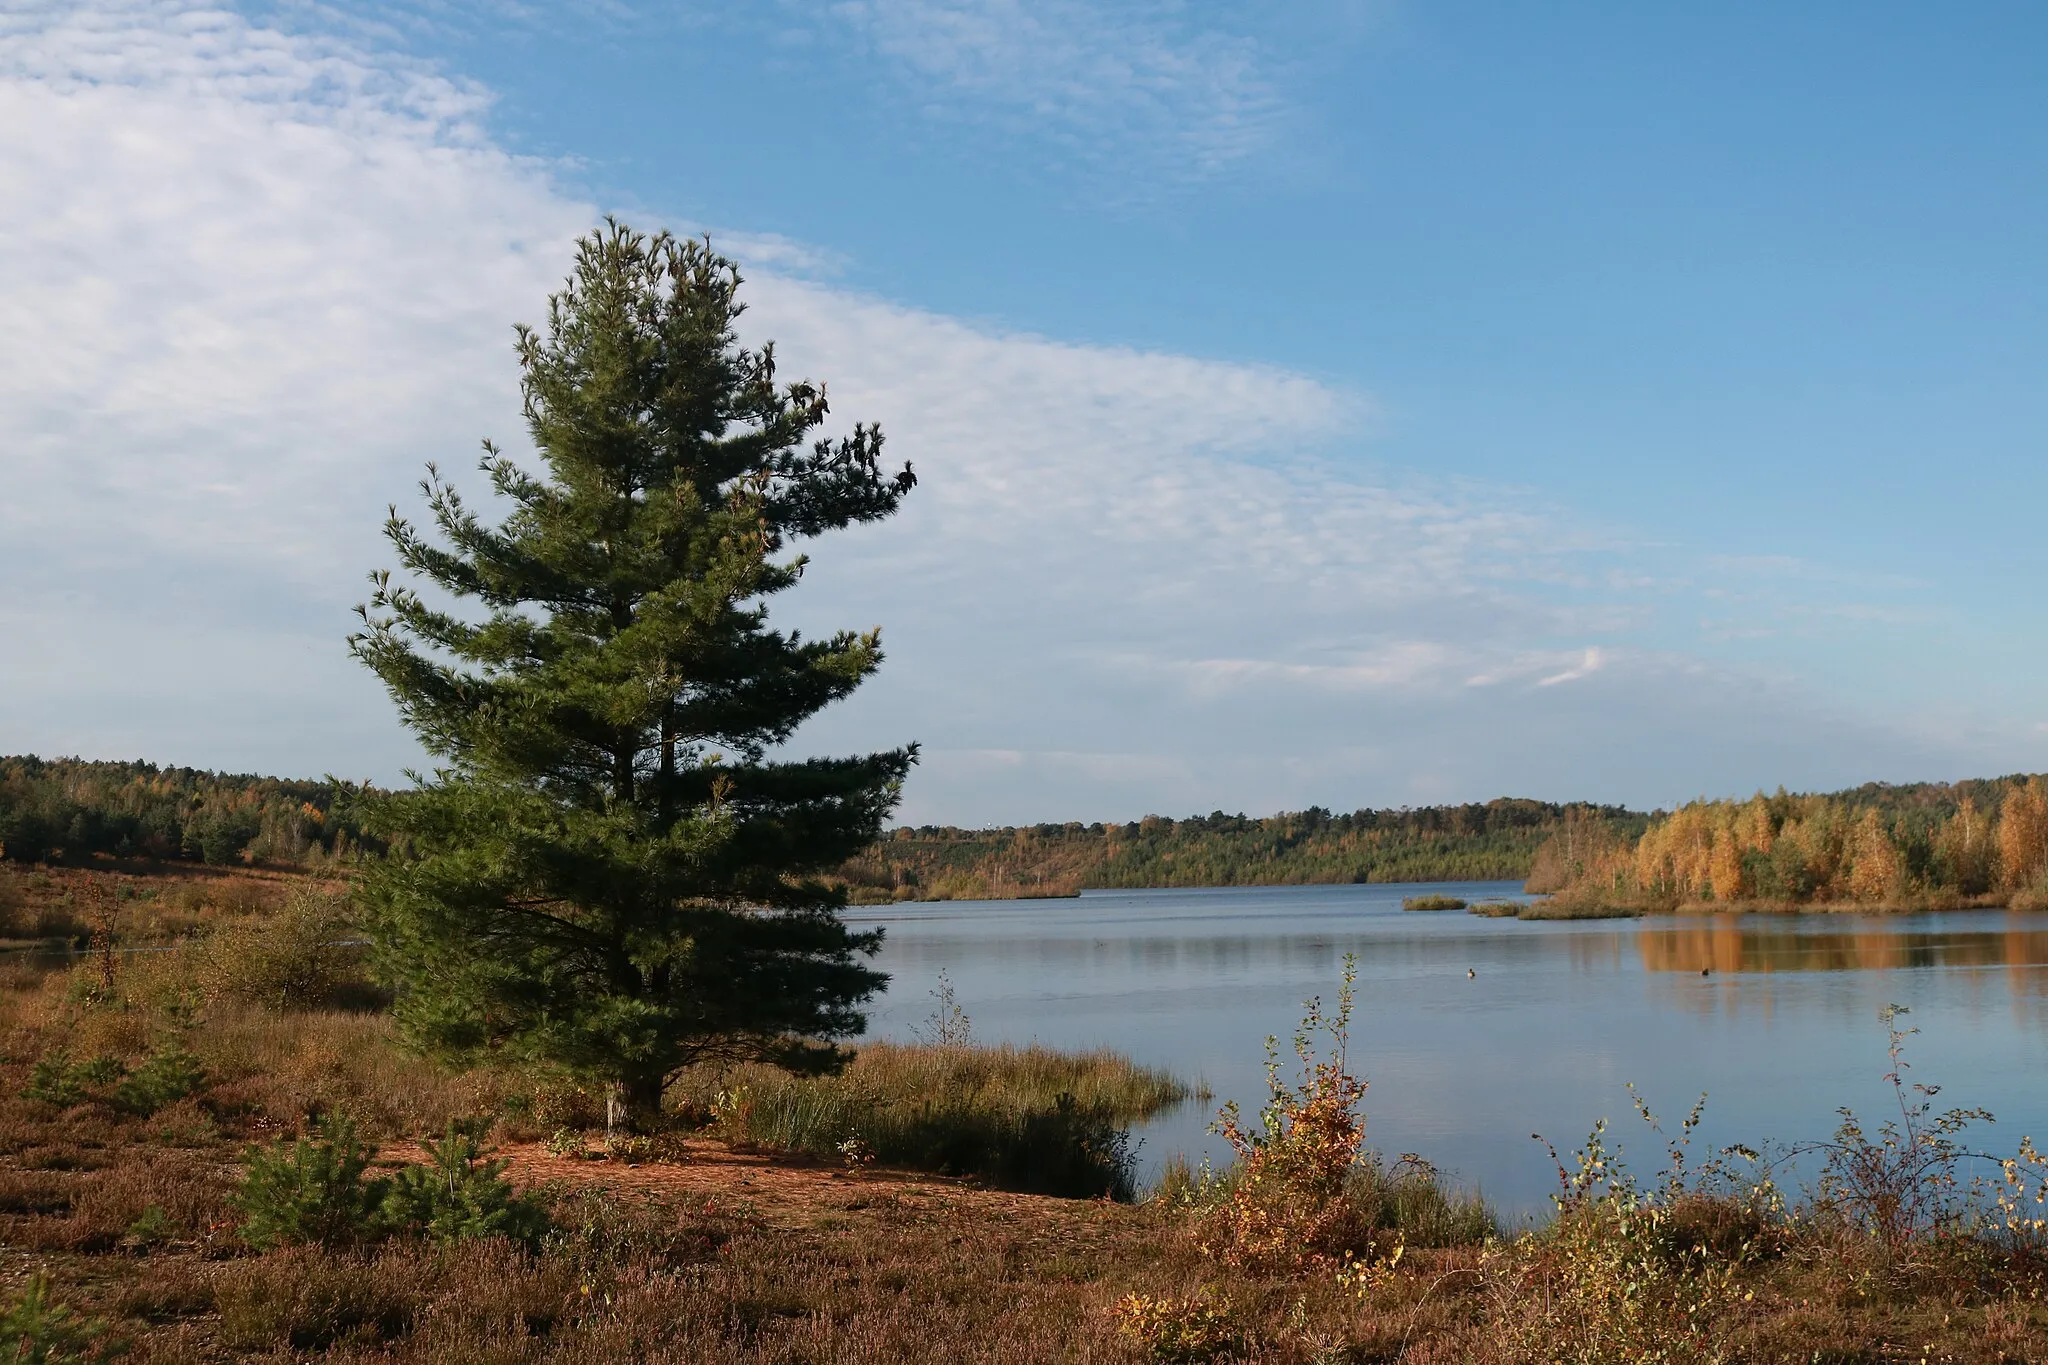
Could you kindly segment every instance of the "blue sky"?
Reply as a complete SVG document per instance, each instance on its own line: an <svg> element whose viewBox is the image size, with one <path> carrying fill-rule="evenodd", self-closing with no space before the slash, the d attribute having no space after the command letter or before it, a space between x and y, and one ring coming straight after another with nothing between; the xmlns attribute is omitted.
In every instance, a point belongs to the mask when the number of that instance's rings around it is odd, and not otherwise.
<svg viewBox="0 0 2048 1365"><path fill-rule="evenodd" d="M779 338L788 367L827 380L845 420L878 416L925 483L898 522L817 546L818 572L781 610L801 625L883 625L885 675L801 738L819 749L923 740L905 817L966 823L1539 795L1662 804L1696 795L2048 768L2043 599L2048 373L2048 13L2036 6L1081 3L931 0L716 5L348 4L222 7L15 4L0 25L0 632L0 748L392 779L417 756L341 646L385 501L406 499L425 459L460 467L483 435L517 443L508 325L536 316L575 235L604 213L711 234L748 266L759 335Z"/></svg>

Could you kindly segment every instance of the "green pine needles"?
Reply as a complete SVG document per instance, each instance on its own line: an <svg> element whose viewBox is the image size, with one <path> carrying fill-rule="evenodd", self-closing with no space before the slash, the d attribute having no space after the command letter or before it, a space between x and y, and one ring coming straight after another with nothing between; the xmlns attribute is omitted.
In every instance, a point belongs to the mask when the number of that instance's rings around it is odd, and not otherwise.
<svg viewBox="0 0 2048 1365"><path fill-rule="evenodd" d="M550 300L546 327L517 332L525 415L546 475L525 471L486 442L481 468L511 514L488 525L432 467L422 486L438 537L393 513L385 529L403 568L438 592L433 601L379 573L352 651L382 678L406 722L444 765L414 790L379 800L365 820L394 850L365 874L368 925L402 1025L416 1043L454 1059L541 1063L610 1086L636 1124L654 1119L669 1078L703 1061L765 1061L799 1070L830 1070L865 1023L859 1008L886 980L865 963L880 935L851 932L838 917L845 896L819 876L875 841L916 755L915 746L844 758L778 759L776 751L808 717L849 693L881 663L878 631L811 639L769 628L766 601L798 583L807 563L791 543L890 515L915 482L909 467L883 472L881 431L865 424L835 442L815 436L829 411L822 386L778 382L772 345L749 351L736 342L738 270L705 244L608 226L579 242L572 276Z"/></svg>
<svg viewBox="0 0 2048 1365"><path fill-rule="evenodd" d="M439 1243L486 1237L504 1237L528 1247L536 1246L550 1228L543 1208L518 1194L502 1177L505 1161L489 1158L472 1126L452 1122L442 1140L422 1139L427 1161L400 1167L392 1175L365 1179L375 1151L358 1138L352 1124L343 1119L290 1141L248 1148L244 1160L244 1179L234 1201L244 1217L240 1235L258 1249L310 1243L331 1246L369 1245L392 1235L421 1235Z"/></svg>

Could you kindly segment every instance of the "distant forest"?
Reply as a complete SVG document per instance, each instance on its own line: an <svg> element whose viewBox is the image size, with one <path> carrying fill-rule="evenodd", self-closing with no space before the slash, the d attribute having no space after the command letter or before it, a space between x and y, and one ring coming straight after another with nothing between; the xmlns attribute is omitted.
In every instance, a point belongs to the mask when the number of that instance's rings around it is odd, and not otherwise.
<svg viewBox="0 0 2048 1365"><path fill-rule="evenodd" d="M1320 807L1257 818L1234 814L977 829L934 826L900 827L836 872L856 902L1067 896L1084 889L1525 879L1530 890L1577 902L1655 909L1684 906L1826 904L1908 907L1972 903L2048 904L2048 781L2016 775L1955 783L1873 784L1826 795L1786 794L1691 803L1672 812L1506 798L1483 803L1333 813ZM156 765L0 756L0 858L19 863L86 860L101 855L233 865L318 866L376 853L349 815L358 786Z"/></svg>
<svg viewBox="0 0 2048 1365"><path fill-rule="evenodd" d="M1565 827L1600 830L1607 840L1633 842L1652 817L1619 807L1506 798L1484 803L1334 813L1320 808L1256 818L1220 812L1178 820L1157 816L1122 824L1044 824L976 830L933 826L898 828L867 854L840 869L857 900L998 898L1073 895L1083 889L1510 879L1526 878L1541 847Z"/></svg>
<svg viewBox="0 0 2048 1365"><path fill-rule="evenodd" d="M1123 824L1048 824L975 830L932 826L900 828L838 872L856 900L867 901L1071 895L1086 887L1154 887L1522 878L1549 837L1566 826L1601 829L1611 840L1635 840L1650 817L1614 807L1504 799L1486 803L1336 814L1319 808L1258 818L1220 812L1178 820L1156 816ZM79 861L102 855L230 864L305 865L352 857L363 851L363 837L347 813L358 789L346 783L221 773L140 762L109 762L0 756L0 856L14 862Z"/></svg>
<svg viewBox="0 0 2048 1365"><path fill-rule="evenodd" d="M43 759L31 756L0 757L0 857L19 863L86 859L96 854L227 864L246 862L299 865L349 856L359 848L360 835L346 814L352 787L347 783L302 781L128 762Z"/></svg>

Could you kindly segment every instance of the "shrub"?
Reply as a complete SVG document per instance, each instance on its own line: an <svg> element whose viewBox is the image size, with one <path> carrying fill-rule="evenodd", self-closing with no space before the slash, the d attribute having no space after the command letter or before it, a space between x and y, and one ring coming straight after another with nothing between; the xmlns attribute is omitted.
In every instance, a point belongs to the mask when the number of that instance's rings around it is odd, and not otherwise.
<svg viewBox="0 0 2048 1365"><path fill-rule="evenodd" d="M1114 1311L1120 1333L1143 1349L1151 1360L1166 1362L1206 1362L1237 1349L1241 1336L1233 1327L1228 1304L1216 1302L1206 1297L1146 1296L1132 1293L1119 1300Z"/></svg>
<svg viewBox="0 0 2048 1365"><path fill-rule="evenodd" d="M83 1360L92 1345L108 1346L101 1323L80 1319L73 1311L50 1298L51 1277L47 1270L38 1270L0 1315L0 1351L8 1360L37 1365L52 1362Z"/></svg>
<svg viewBox="0 0 2048 1365"><path fill-rule="evenodd" d="M66 1107L98 1099L139 1117L149 1117L166 1106L200 1090L207 1076L193 1055L175 1046L153 1051L132 1071L117 1058L103 1055L75 1064L61 1048L45 1055L32 1066L22 1092L22 1097Z"/></svg>
<svg viewBox="0 0 2048 1365"><path fill-rule="evenodd" d="M82 1068L71 1063L63 1050L56 1050L33 1063L21 1094L24 1098L40 1101L61 1107L82 1103L86 1097L86 1086Z"/></svg>
<svg viewBox="0 0 2048 1365"><path fill-rule="evenodd" d="M1562 1190L1553 1197L1558 1217L1542 1239L1545 1290L1538 1315L1523 1324L1551 1359L1629 1362L1682 1362L1720 1359L1714 1344L1713 1314L1734 1298L1734 1274L1749 1248L1745 1245L1733 1259L1720 1260L1686 1236L1674 1216L1675 1202L1642 1190L1606 1145L1603 1119L1576 1154L1575 1169L1558 1166ZM1683 1171L1674 1171L1671 1188L1684 1189ZM1700 1112L1696 1107L1686 1129L1688 1138Z"/></svg>
<svg viewBox="0 0 2048 1365"><path fill-rule="evenodd" d="M475 1134L452 1122L441 1141L422 1140L429 1161L402 1169L393 1176L382 1207L386 1224L394 1228L421 1231L440 1244L470 1238L499 1236L532 1247L549 1228L545 1213L536 1205L517 1196L501 1174L506 1163L501 1160L487 1160Z"/></svg>
<svg viewBox="0 0 2048 1365"><path fill-rule="evenodd" d="M373 1240L383 1232L382 1211L389 1181L363 1179L371 1153L357 1138L352 1124L345 1119L285 1144L249 1148L245 1156L245 1176L234 1202L244 1218L241 1236L257 1249L305 1243L338 1246Z"/></svg>
<svg viewBox="0 0 2048 1365"><path fill-rule="evenodd" d="M365 947L350 941L354 936L347 898L307 887L295 888L274 915L232 923L217 930L201 944L198 977L201 993L209 1002L234 1001L276 1010L317 1009L365 997L369 990L363 967Z"/></svg>
<svg viewBox="0 0 2048 1365"><path fill-rule="evenodd" d="M104 1096L107 1087L121 1081L127 1074L127 1067L115 1057L100 1055L86 1062L71 1063L67 1052L60 1048L47 1054L33 1065L22 1092L23 1097L66 1107Z"/></svg>
<svg viewBox="0 0 2048 1365"><path fill-rule="evenodd" d="M113 1087L112 1098L117 1107L141 1117L151 1117L160 1110L203 1089L207 1075L195 1056L179 1047L171 1046L153 1052Z"/></svg>
<svg viewBox="0 0 2048 1365"><path fill-rule="evenodd" d="M1870 1235L1887 1260L1898 1257L1910 1243L1926 1235L1967 1231L1974 1211L1960 1179L1960 1167L1977 1154L1967 1151L1957 1139L1973 1122L1992 1122L1992 1114L1980 1108L1953 1109L1937 1114L1932 1105L1940 1087L1906 1083L1905 1040L1918 1030L1902 1029L1897 1021L1908 1009L1894 1004L1883 1008L1879 1016L1887 1031L1891 1068L1885 1078L1893 1088L1900 1115L1869 1134L1853 1111L1843 1107L1834 1140L1819 1147L1825 1159L1817 1193L1819 1209ZM2010 1174L2018 1163L2002 1163Z"/></svg>
<svg viewBox="0 0 2048 1365"><path fill-rule="evenodd" d="M139 1249L147 1249L171 1240L178 1230L176 1223L160 1205L147 1205L143 1211L128 1227L122 1239L123 1246Z"/></svg>
<svg viewBox="0 0 2048 1365"><path fill-rule="evenodd" d="M1362 1244L1364 1230L1357 1211L1343 1195L1361 1156L1364 1122L1360 1107L1368 1083L1350 1074L1346 1055L1356 973L1356 955L1347 955L1335 1014L1325 1017L1320 1000L1311 998L1293 1044L1301 1068L1296 1085L1282 1081L1276 1039L1268 1037L1266 1072L1269 1096L1255 1127L1245 1124L1234 1100L1223 1107L1214 1128L1231 1146L1236 1158L1223 1199L1207 1216L1197 1240L1203 1251L1233 1266L1276 1272L1332 1264L1340 1253ZM1329 1056L1317 1056L1317 1034L1328 1038Z"/></svg>

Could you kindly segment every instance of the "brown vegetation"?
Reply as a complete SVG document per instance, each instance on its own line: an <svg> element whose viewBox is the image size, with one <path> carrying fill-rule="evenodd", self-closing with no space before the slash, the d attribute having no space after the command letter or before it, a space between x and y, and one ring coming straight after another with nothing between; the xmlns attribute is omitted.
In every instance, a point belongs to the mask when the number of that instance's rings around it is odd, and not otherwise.
<svg viewBox="0 0 2048 1365"><path fill-rule="evenodd" d="M574 1087L511 1074L446 1074L399 1051L374 993L349 988L350 964L322 957L315 889L282 888L231 907L205 899L183 911L218 937L161 952L114 954L111 985L96 955L0 973L0 1333L0 1359L39 1342L52 1359L580 1362L1241 1361L2012 1361L2048 1359L2048 1268L2031 1199L2041 1163L2025 1149L1984 1219L1957 1222L1938 1147L1850 1141L1825 1196L1793 1209L1757 1177L1686 1168L1648 1189L1630 1181L1599 1136L1561 1166L1560 1215L1546 1227L1512 1236L1413 1157L1385 1167L1363 1149L1363 1086L1340 1051L1345 1012L1310 1019L1300 1042L1302 1074L1238 1131L1243 1158L1229 1171L1177 1174L1142 1203L1011 1194L904 1168L860 1150L793 1153L719 1126L607 1144ZM348 1118L381 1144L387 1172L454 1119L493 1116L506 1175L544 1205L552 1228L533 1251L499 1238L249 1247L237 1201L248 1145L303 1130L311 1116ZM967 1083L1022 1095L1029 1074L1131 1096L1143 1078L1100 1059L986 1059L957 1037L930 1050L878 1050L863 1084L876 1093ZM147 1067L178 1049L203 1070L185 1094ZM175 899L183 883L131 888L126 908ZM218 956L229 941L266 945L245 971ZM264 924L301 925L266 941ZM719 1117L677 1112L680 1127Z"/></svg>

